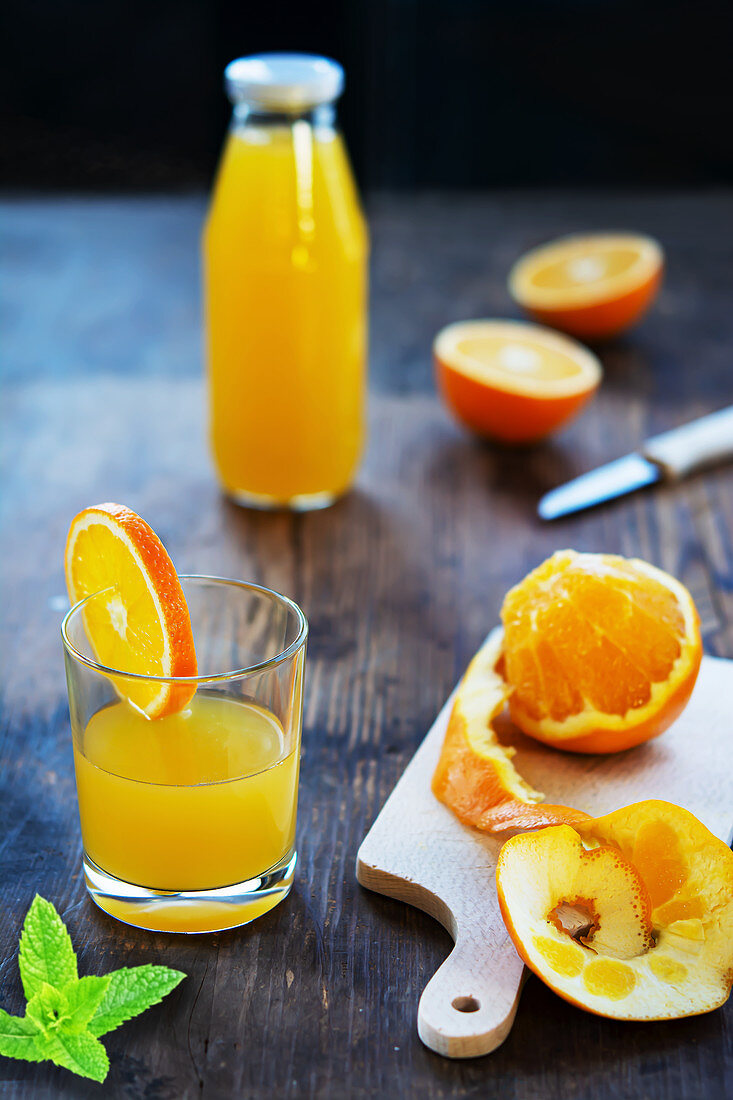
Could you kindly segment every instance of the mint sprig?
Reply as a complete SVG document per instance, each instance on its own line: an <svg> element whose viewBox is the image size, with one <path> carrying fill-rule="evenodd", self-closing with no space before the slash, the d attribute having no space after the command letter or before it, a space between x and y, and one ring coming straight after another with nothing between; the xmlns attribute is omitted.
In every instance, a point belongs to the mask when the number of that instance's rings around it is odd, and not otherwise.
<svg viewBox="0 0 733 1100"><path fill-rule="evenodd" d="M77 959L67 930L52 903L36 895L26 916L19 944L19 970L27 1001L25 1017L12 1016L0 1008L0 1055L32 1062L48 1060L77 1074L101 1082L105 1080L109 1067L109 1059L99 1038L160 1001L186 976L183 972L162 966L148 964L132 968L122 968L103 976L78 976Z"/></svg>

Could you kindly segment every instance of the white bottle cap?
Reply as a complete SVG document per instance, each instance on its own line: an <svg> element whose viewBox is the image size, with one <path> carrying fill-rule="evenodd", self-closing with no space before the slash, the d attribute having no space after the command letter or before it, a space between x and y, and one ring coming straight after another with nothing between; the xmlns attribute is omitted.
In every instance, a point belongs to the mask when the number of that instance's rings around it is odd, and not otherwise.
<svg viewBox="0 0 733 1100"><path fill-rule="evenodd" d="M232 103L246 103L254 107L269 111L300 112L332 101L340 95L344 82L343 68L333 60L315 55L292 53L267 53L239 58L229 63L225 70L225 83L227 94Z"/></svg>

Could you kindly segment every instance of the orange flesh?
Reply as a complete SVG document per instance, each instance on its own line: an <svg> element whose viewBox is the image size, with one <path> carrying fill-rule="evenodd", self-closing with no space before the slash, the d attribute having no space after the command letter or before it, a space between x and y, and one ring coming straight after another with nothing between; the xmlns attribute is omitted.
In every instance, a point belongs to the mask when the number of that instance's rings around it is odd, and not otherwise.
<svg viewBox="0 0 733 1100"><path fill-rule="evenodd" d="M450 409L465 426L481 435L508 443L524 443L538 440L560 427L581 409L598 387L602 373L601 364L587 349L545 328L519 322L467 321L448 326L439 333L434 342L436 378L441 395Z"/></svg>
<svg viewBox="0 0 733 1100"><path fill-rule="evenodd" d="M477 365L484 364L505 374L507 379L528 378L540 380L555 380L573 377L581 373L580 367L572 358L546 346L533 347L527 343L510 343L504 338L498 337L492 338L487 336L479 338L467 338L457 342L455 350L474 359Z"/></svg>
<svg viewBox="0 0 733 1100"><path fill-rule="evenodd" d="M505 677L512 690L509 703L512 719L524 733L566 750L594 753L620 751L662 733L684 708L694 687L702 656L699 619L689 592L673 578L647 563L611 555L579 553L566 549L553 555L507 593L502 608Z"/></svg>
<svg viewBox="0 0 733 1100"><path fill-rule="evenodd" d="M534 945L553 970L558 973L573 977L578 975L582 972L585 961L582 949L569 943L565 944L560 943L547 937L537 936L534 940Z"/></svg>
<svg viewBox="0 0 733 1100"><path fill-rule="evenodd" d="M537 286L558 289L588 284L602 278L610 278L623 274L630 269L637 259L637 253L630 249L617 248L604 251L590 249L587 255L577 255L570 259L560 260L538 269L532 276L532 283Z"/></svg>
<svg viewBox="0 0 733 1100"><path fill-rule="evenodd" d="M590 962L585 968L583 975L583 981L588 991L596 995L604 996L612 1000L620 1000L626 997L633 989L636 983L636 978L632 969L628 966L615 960L598 959Z"/></svg>
<svg viewBox="0 0 733 1100"><path fill-rule="evenodd" d="M668 957L652 955L649 960L649 966L653 973L662 981L672 984L680 983L686 979L688 974L688 969L682 964Z"/></svg>
<svg viewBox="0 0 733 1100"><path fill-rule="evenodd" d="M688 866L681 854L678 836L666 822L650 821L642 825L634 843L632 859L645 882L649 892L652 908L656 909L671 899L688 879ZM685 911L685 916L691 916L700 914Z"/></svg>
<svg viewBox="0 0 733 1100"><path fill-rule="evenodd" d="M90 636L95 639L98 659L108 667L146 675L161 674L160 663L164 647L163 633L160 622L152 609L152 601L140 570L133 567L132 559L118 554L118 540L107 527L96 525L80 532L77 538L75 558L84 561L83 570L75 573L78 598L100 591L110 583L109 570L106 563L114 559L117 563L114 590L108 598L91 601L85 610L85 618ZM118 629L111 631L97 629L97 621L108 622L110 609ZM118 591L125 592L125 603L121 602Z"/></svg>
<svg viewBox="0 0 733 1100"><path fill-rule="evenodd" d="M650 701L652 683L665 681L680 653L680 637L684 629L684 619L671 593L648 577L643 584L617 567L601 576L571 568L533 584L528 580L507 595L502 613L506 634L506 659L508 680L515 686L515 692L534 718L549 716L559 721L582 711L584 698L598 711L621 715Z"/></svg>

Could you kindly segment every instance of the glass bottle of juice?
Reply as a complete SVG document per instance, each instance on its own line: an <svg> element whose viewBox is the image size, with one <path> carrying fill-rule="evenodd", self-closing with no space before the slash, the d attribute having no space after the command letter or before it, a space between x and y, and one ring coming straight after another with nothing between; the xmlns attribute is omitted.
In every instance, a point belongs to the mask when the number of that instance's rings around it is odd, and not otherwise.
<svg viewBox="0 0 733 1100"><path fill-rule="evenodd" d="M208 365L211 446L220 481L226 494L242 505L304 509L326 506L351 485L364 441L367 321L367 231L343 141L334 124L334 102L343 88L343 69L331 60L307 55L267 54L234 60L226 69L226 90L234 105L233 119L217 177L203 238L206 345Z"/></svg>

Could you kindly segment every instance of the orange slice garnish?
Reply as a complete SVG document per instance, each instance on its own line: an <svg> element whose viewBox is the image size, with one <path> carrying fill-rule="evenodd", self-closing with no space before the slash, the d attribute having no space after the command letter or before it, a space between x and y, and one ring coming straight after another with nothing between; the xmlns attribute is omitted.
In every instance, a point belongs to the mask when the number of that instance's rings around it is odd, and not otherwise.
<svg viewBox="0 0 733 1100"><path fill-rule="evenodd" d="M582 338L601 339L619 334L638 321L654 299L662 279L664 256L660 245L650 237L633 234L596 234L562 238L530 251L518 260L510 272L509 290L514 300L536 320Z"/></svg>
<svg viewBox="0 0 733 1100"><path fill-rule="evenodd" d="M433 348L438 386L447 405L464 425L481 435L508 443L533 443L560 427L579 411L597 389L602 377L601 364L592 353L574 341L542 327L522 322L486 320L455 323L444 328L436 337Z"/></svg>
<svg viewBox="0 0 733 1100"><path fill-rule="evenodd" d="M153 529L135 512L119 504L105 503L84 509L73 519L66 542L65 567L67 587L72 604L92 595L84 608L84 620L88 638L99 663L113 670L141 677L196 677L197 667L192 629L185 597L171 559ZM196 686L114 676L114 684L121 695L150 718L158 718L183 709L194 695Z"/></svg>

